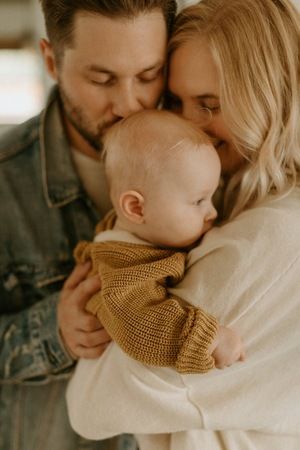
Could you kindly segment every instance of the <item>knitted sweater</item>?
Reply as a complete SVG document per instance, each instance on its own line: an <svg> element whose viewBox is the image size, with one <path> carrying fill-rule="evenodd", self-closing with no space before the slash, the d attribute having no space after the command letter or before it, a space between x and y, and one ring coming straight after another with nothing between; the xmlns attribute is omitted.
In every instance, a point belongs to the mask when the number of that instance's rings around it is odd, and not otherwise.
<svg viewBox="0 0 300 450"><path fill-rule="evenodd" d="M96 360L81 360L69 385L67 397L69 414L72 426L81 435L95 439L101 439L124 432L142 434L140 450L267 450L300 450L300 347L300 189L296 189L281 200L270 198L258 206L242 213L232 221L207 233L200 246L192 250L188 257L186 275L171 291L195 306L200 305L216 317L222 323L235 329L243 338L247 354L247 360L220 371L214 370L202 376L194 375L181 375L172 369L144 366L131 359L115 344L111 344L102 357ZM165 436L160 433L172 433Z"/></svg>
<svg viewBox="0 0 300 450"><path fill-rule="evenodd" d="M75 250L75 256L78 262L92 261L92 274L98 273L101 279L102 289L91 298L86 307L88 311L97 316L112 338L127 353L133 358L143 363L155 366L173 366L180 373L203 373L214 368L214 360L207 350L214 338L218 327L216 319L205 313L202 309L191 306L177 296L168 293L167 288L176 285L184 276L186 253L168 249L156 248L140 240L135 241L139 243L119 242L119 238L125 235L131 240L136 239L129 232L105 231L96 237L97 242L80 242ZM101 229L111 226L111 215Z"/></svg>

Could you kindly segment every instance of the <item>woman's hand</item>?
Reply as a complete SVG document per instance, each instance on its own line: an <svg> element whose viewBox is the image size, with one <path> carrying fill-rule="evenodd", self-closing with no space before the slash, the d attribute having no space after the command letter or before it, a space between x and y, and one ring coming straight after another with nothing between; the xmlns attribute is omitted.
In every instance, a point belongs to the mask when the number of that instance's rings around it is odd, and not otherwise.
<svg viewBox="0 0 300 450"><path fill-rule="evenodd" d="M57 310L58 318L58 324L60 332L66 348L72 357L76 359L79 357L90 359L99 357L104 351L111 339L97 318L85 310L86 303L101 287L100 277L96 276L86 278L91 268L91 263L76 265L74 269L65 282L61 292Z"/></svg>

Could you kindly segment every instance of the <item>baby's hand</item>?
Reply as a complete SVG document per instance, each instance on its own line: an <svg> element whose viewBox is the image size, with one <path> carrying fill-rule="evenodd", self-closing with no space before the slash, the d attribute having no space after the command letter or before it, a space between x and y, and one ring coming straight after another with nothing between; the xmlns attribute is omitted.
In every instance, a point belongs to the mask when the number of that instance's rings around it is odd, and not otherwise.
<svg viewBox="0 0 300 450"><path fill-rule="evenodd" d="M211 345L210 350L212 355L215 360L215 364L217 368L221 369L227 366L229 366L238 361L245 361L245 352L243 344L241 339L239 335L234 331L226 327L220 326L219 327L217 334L214 340Z"/></svg>

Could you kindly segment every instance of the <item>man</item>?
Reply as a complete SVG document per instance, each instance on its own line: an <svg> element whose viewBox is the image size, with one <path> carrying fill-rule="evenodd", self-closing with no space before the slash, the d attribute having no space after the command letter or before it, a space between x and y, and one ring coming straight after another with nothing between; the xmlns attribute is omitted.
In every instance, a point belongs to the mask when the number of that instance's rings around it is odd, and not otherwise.
<svg viewBox="0 0 300 450"><path fill-rule="evenodd" d="M75 450L110 449L127 450L137 448L129 436L123 436L117 441L87 442L72 432L68 421L65 404L65 390L67 379L77 357L96 358L100 356L109 341L109 337L99 323L85 311L85 303L100 287L99 279L93 278L85 279L90 266L79 266L72 271L74 265L72 252L78 240L91 238L96 224L109 208L107 189L98 156L101 151L101 135L115 122L141 109L156 107L164 85L164 68L167 38L176 10L176 0L41 0L49 40L41 40L41 48L47 69L56 84L45 109L40 115L15 128L2 138L0 144L0 205L1 210L0 233L0 336L1 340L0 361L0 450Z"/></svg>

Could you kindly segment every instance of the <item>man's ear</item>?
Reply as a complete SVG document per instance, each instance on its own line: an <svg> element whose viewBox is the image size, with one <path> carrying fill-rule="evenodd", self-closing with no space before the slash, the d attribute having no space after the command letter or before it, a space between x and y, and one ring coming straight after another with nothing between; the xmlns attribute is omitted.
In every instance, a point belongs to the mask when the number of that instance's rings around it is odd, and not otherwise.
<svg viewBox="0 0 300 450"><path fill-rule="evenodd" d="M40 48L44 61L47 71L51 78L55 81L57 81L57 77L56 60L53 48L51 44L45 39L41 39L40 42Z"/></svg>
<svg viewBox="0 0 300 450"><path fill-rule="evenodd" d="M119 204L122 214L129 220L134 223L139 224L144 223L144 199L143 195L136 191L130 190L132 191L127 191L121 194Z"/></svg>

